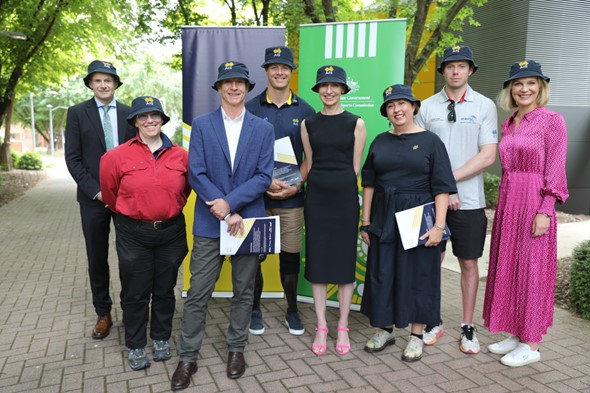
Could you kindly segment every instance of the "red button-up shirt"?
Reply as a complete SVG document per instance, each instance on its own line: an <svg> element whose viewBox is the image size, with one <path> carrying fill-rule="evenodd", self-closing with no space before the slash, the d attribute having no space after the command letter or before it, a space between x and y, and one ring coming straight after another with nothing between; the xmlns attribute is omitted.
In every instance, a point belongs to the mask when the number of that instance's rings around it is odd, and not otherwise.
<svg viewBox="0 0 590 393"><path fill-rule="evenodd" d="M165 135L161 134L164 144L155 157L146 144L142 142L138 136L103 155L100 164L100 183L103 200L112 211L138 220L155 221L171 219L181 212L191 191L187 176L188 164L188 152L181 147L172 144Z"/></svg>

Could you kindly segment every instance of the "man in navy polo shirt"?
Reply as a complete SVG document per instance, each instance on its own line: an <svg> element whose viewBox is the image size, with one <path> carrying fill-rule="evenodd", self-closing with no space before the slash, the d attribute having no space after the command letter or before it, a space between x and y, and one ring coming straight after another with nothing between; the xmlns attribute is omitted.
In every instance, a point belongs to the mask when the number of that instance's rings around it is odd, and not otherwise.
<svg viewBox="0 0 590 393"><path fill-rule="evenodd" d="M293 53L288 47L278 46L265 49L265 61L262 65L268 77L268 88L246 104L246 109L255 115L271 123L274 127L276 140L288 136L291 141L298 164L301 169L303 150L300 133L300 124L308 116L316 112L309 104L295 95L289 86L293 70L296 68ZM294 335L303 335L305 331L299 317L297 305L297 286L300 267L300 254L302 243L303 209L303 183L291 185L274 178L265 196L266 215L280 215L281 251L279 256L280 266L280 277L287 301L287 309L285 321L290 333ZM260 305L260 301L263 285L262 273L260 267L256 279L253 308L249 332L259 336L265 332ZM305 179L306 174L302 173Z"/></svg>

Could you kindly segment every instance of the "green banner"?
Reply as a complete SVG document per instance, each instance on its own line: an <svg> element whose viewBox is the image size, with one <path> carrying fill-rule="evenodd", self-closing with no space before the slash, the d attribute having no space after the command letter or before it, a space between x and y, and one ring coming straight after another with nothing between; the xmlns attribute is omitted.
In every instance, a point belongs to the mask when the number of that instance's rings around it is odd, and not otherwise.
<svg viewBox="0 0 590 393"><path fill-rule="evenodd" d="M367 141L365 156L369 145L377 135L389 129L388 120L380 115L379 111L382 101L382 93L388 85L403 82L405 54L406 20L402 19L321 24L305 25L300 26L299 79L299 94L317 110L321 109L322 105L318 95L310 90L315 83L316 71L321 66L331 64L343 67L347 73L347 82L351 89L349 93L341 97L341 103L344 109L363 118L367 127ZM356 283L352 301L354 309L358 309L362 298L366 268L366 259L367 247L358 236L357 243ZM311 285L303 277L302 272L298 290L300 301L311 301L312 297ZM328 305L337 306L337 285L328 285ZM305 254L303 250L302 259L305 264Z"/></svg>

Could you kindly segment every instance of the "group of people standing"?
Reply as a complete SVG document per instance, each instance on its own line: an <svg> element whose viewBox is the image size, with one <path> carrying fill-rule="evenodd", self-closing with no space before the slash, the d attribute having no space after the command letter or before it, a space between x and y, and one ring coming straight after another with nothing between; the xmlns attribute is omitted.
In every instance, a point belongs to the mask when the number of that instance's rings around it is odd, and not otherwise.
<svg viewBox="0 0 590 393"><path fill-rule="evenodd" d="M424 102L415 98L409 86L394 84L385 89L379 113L390 121L391 129L378 135L370 145L364 165L362 161L367 136L364 120L341 107L341 96L350 92L345 69L332 64L319 67L312 90L318 94L323 106L317 113L288 87L295 67L293 52L285 46L266 48L264 64L269 87L246 103L246 95L255 85L245 64L233 60L222 63L212 87L222 97L219 109L193 119L189 153L172 143L160 129L169 119L157 98L148 96L137 97L130 108L114 99L114 92L122 84L112 63L93 61L83 82L94 92L94 98L69 109L66 130L66 163L77 184L94 305L98 318L91 337L98 339L108 336L112 324L107 255L110 220L114 217L126 345L130 367L135 371L151 366L146 351L148 320L155 362L171 359L170 344L178 269L188 250L182 209L192 188L197 195L190 266L191 278L177 350L180 359L171 381L172 390L185 389L198 369L197 358L204 337L207 309L225 257L219 251L220 221L225 221L231 236L244 232L243 218L280 215L281 229L280 276L287 302L285 325L293 336L306 333L297 308L297 291L304 222L306 249L304 277L311 283L316 315L315 335L310 349L318 356L328 353L327 284L338 284L339 314L336 330L335 352L345 356L350 350L348 320L355 279L358 230L369 249L361 311L376 330L364 346L367 352L378 352L395 343L395 328L411 327L402 361L419 361L426 345L433 345L444 333L441 315L441 263L447 243L442 236L448 224L453 251L461 267L463 314L459 350L470 355L481 351L473 320L479 278L477 259L482 256L487 224L482 172L495 161L498 136L495 103L472 89L467 80L477 69L470 47L459 45L447 48L438 70L445 78L445 88ZM484 311L484 325L492 332L507 332L511 336L487 348L509 366L520 366L540 360L539 343L552 322L556 258L555 203L563 203L568 197L565 167L567 132L562 116L545 108L549 94L548 81L539 63L532 60L514 63L499 98L500 106L517 110L503 123L499 150L503 174L494 224ZM227 377L240 378L246 370L244 350L250 334L264 334L264 324L260 304L263 281L260 266L264 256L244 255L231 257L233 294L227 340ZM420 237L425 245L404 250L394 213L433 202L436 215L434 225ZM304 181L294 185L272 178L274 140L289 136ZM362 175L362 225L358 189L358 175Z"/></svg>

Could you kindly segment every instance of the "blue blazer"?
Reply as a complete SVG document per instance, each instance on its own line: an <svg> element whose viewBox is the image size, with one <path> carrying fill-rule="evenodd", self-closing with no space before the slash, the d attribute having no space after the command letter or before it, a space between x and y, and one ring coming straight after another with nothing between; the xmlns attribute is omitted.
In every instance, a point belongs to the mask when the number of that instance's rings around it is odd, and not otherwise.
<svg viewBox="0 0 590 393"><path fill-rule="evenodd" d="M189 150L189 182L197 195L193 231L194 236L213 238L220 238L220 222L210 211L210 207L204 202L222 198L227 201L233 213L238 213L244 218L266 216L263 195L272 182L272 173L274 165L274 129L271 124L246 111L236 153L235 163L232 169L228 142L220 108L214 111L193 119Z"/></svg>

